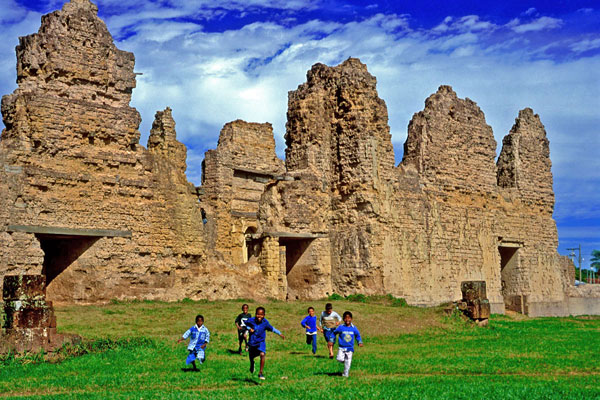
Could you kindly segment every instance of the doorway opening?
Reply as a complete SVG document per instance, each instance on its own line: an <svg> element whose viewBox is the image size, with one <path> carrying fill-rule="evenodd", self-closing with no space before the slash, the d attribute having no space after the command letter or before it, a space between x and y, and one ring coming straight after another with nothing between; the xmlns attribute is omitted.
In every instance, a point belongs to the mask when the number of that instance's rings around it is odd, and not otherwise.
<svg viewBox="0 0 600 400"><path fill-rule="evenodd" d="M242 249L243 263L250 261L254 257L258 257L260 250L260 240L253 237L257 230L255 227L248 227L244 233L244 240L242 245Z"/></svg>
<svg viewBox="0 0 600 400"><path fill-rule="evenodd" d="M522 294L520 282L521 280L521 276L519 256L519 246L509 245L511 246L501 245L498 249L500 256L501 280L501 290L505 305L505 309L521 313L525 313L525 300Z"/></svg>
<svg viewBox="0 0 600 400"><path fill-rule="evenodd" d="M64 271L70 266L86 251L97 241L101 238L99 237L73 236L45 235L39 234L35 236L39 239L41 249L44 251L44 259L42 269L42 274L46 276L46 281L47 289L51 287L53 281Z"/></svg>
<svg viewBox="0 0 600 400"><path fill-rule="evenodd" d="M313 239L295 239L287 238L283 240L280 239L280 243L285 246L285 259L287 283L287 298L291 300L305 298L310 289L311 285L315 283L315 277L313 271L313 257L309 257L311 252L307 251Z"/></svg>

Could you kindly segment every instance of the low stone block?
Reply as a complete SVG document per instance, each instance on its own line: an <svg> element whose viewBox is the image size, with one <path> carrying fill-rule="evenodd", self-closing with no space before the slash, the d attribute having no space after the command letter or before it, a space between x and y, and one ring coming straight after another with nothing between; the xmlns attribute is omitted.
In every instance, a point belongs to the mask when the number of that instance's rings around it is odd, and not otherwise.
<svg viewBox="0 0 600 400"><path fill-rule="evenodd" d="M461 289L464 300L468 301L478 299L487 299L486 288L486 281L463 281L461 284Z"/></svg>

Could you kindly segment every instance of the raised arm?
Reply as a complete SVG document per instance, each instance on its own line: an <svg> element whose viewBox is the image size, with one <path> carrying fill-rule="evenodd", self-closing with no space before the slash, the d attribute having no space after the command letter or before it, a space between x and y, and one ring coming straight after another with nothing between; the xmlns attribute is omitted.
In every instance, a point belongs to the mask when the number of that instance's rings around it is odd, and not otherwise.
<svg viewBox="0 0 600 400"><path fill-rule="evenodd" d="M183 334L181 338L178 339L177 343L179 343L186 339L190 336L191 332L191 328L190 328Z"/></svg>
<svg viewBox="0 0 600 400"><path fill-rule="evenodd" d="M278 330L274 327L267 321L267 323L266 330L270 331L278 335L283 339L285 339L284 335Z"/></svg>

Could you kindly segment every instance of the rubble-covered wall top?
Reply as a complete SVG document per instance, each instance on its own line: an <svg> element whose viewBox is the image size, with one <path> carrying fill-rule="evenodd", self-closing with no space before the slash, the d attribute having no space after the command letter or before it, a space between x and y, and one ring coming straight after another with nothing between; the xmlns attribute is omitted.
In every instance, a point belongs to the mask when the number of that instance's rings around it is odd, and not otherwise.
<svg viewBox="0 0 600 400"><path fill-rule="evenodd" d="M176 140L175 122L172 116L172 110L168 107L163 111L157 111L155 116L148 140L147 148L152 153L161 155L173 162L182 173L186 171L186 160L187 150L184 144Z"/></svg>
<svg viewBox="0 0 600 400"><path fill-rule="evenodd" d="M387 109L383 100L377 95L375 78L368 71L365 65L355 58L349 58L337 67L331 67L321 64L315 64L307 74L307 82L299 86L297 90L289 92L288 107L288 119L286 127L286 166L289 171L304 170L308 169L319 175L342 191L349 191L351 186L369 184L372 176L388 178L394 166L394 155L389 131Z"/></svg>
<svg viewBox="0 0 600 400"><path fill-rule="evenodd" d="M228 123L222 129L219 138L217 150L229 162L230 166L234 166L246 168L264 172L277 173L281 173L283 162L277 158L275 150L275 142L271 123L253 123L240 120L236 120Z"/></svg>
<svg viewBox="0 0 600 400"><path fill-rule="evenodd" d="M540 120L539 115L533 113L532 108L526 108L520 111L510 132L503 140L503 146L497 162L498 170L497 180L500 187L517 189L525 201L536 203L542 206L551 214L554 204L553 181L551 169L551 162L549 153L549 144L544 127Z"/></svg>
<svg viewBox="0 0 600 400"><path fill-rule="evenodd" d="M448 191L462 190L471 191L491 192L496 190L496 171L495 160L496 144L491 127L486 123L484 114L472 99L459 99L450 86L440 86L437 92L426 100L424 110L415 114L409 124L402 165L411 165L416 168L425 184L432 189Z"/></svg>
<svg viewBox="0 0 600 400"><path fill-rule="evenodd" d="M87 0L73 0L64 5L63 9L44 16L38 33L21 38L17 50L17 82L19 87L13 94L2 97L2 114L6 128L2 136L3 146L26 152L32 150L39 154L57 154L81 145L108 146L121 149L128 149L139 142L139 113L129 105L132 90L135 86L134 55L116 48L104 22L97 15L97 7Z"/></svg>
<svg viewBox="0 0 600 400"><path fill-rule="evenodd" d="M25 91L32 89L41 90L75 100L93 101L102 104L114 106L128 105L136 83L133 68L135 60L133 54L116 48L104 22L97 17L97 7L88 0L72 0L63 6L62 11L57 11L42 17L42 24L38 33L20 38L20 42L17 48L17 81L21 89ZM89 90L81 90L82 85Z"/></svg>

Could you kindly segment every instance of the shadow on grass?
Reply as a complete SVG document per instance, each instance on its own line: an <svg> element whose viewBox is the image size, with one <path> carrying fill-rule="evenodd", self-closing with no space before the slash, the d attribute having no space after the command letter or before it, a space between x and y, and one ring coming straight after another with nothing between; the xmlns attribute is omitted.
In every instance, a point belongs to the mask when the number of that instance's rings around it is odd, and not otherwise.
<svg viewBox="0 0 600 400"><path fill-rule="evenodd" d="M249 383L253 384L257 386L260 385L260 382L254 379L248 378L244 378L234 377L230 380L237 382L242 382Z"/></svg>
<svg viewBox="0 0 600 400"><path fill-rule="evenodd" d="M342 376L342 372L317 372L313 374L315 375L319 375L336 376Z"/></svg>
<svg viewBox="0 0 600 400"><path fill-rule="evenodd" d="M238 355L238 356L243 354L245 353L241 353L236 350L227 349L227 354L232 355Z"/></svg>
<svg viewBox="0 0 600 400"><path fill-rule="evenodd" d="M292 351L288 353L292 355L305 355L306 357L315 358L327 358L326 356L320 355L314 355L310 353L298 351Z"/></svg>
<svg viewBox="0 0 600 400"><path fill-rule="evenodd" d="M200 369L195 369L191 367L187 368L181 368L181 371L184 372L200 372Z"/></svg>

